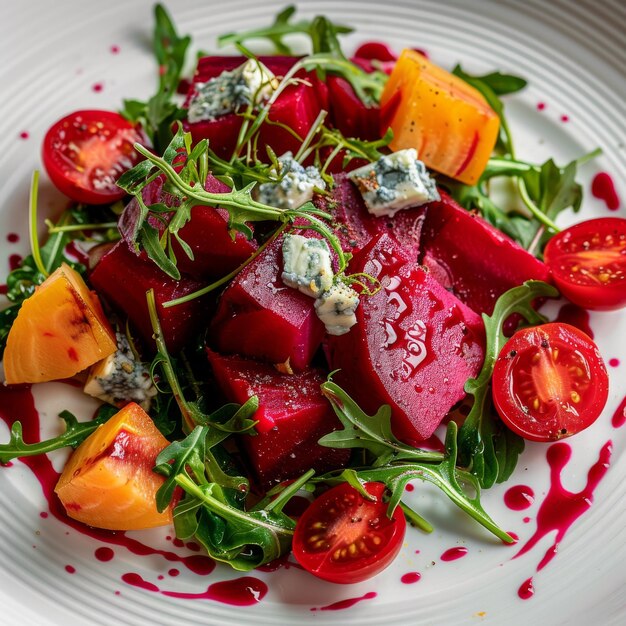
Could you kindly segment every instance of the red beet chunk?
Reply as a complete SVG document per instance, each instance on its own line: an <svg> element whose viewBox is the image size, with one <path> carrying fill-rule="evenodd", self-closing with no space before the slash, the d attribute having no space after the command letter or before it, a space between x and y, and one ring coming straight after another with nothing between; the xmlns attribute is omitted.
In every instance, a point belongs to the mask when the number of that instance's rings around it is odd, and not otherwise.
<svg viewBox="0 0 626 626"><path fill-rule="evenodd" d="M367 107L356 94L348 81L340 77L329 75L327 81L332 123L334 127L339 129L344 136L358 138L364 140L374 140L380 138L379 128L380 124L380 108L376 106Z"/></svg>
<svg viewBox="0 0 626 626"><path fill-rule="evenodd" d="M165 275L153 262L142 259L129 250L128 245L122 240L101 258L90 276L91 283L98 293L102 296L117 310L129 320L147 346L154 347L153 333L148 311L145 292L150 288L154 289L156 303L165 342L170 352L177 352L199 331L206 322L206 300L195 299L187 303L166 309L162 307L162 303L191 293L201 288L204 284L185 276L179 282Z"/></svg>
<svg viewBox="0 0 626 626"><path fill-rule="evenodd" d="M339 422L328 402L321 394L320 385L325 379L324 371L311 369L293 376L279 374L272 366L234 356L228 357L209 351L208 356L219 387L229 401L242 403L255 394L259 399L259 408L254 417L258 422L256 428L259 434L255 436L242 435L239 440L247 454L248 460L262 485L266 487L285 479L294 478L311 468L320 473L345 465L349 455L347 451L320 446L316 443L322 436L340 427Z"/></svg>
<svg viewBox="0 0 626 626"><path fill-rule="evenodd" d="M507 236L476 214L468 212L443 192L442 201L428 204L421 242L424 263L433 269L444 286L450 286L458 298L478 313L492 313L497 298L509 289L531 279L550 281L550 275L547 267Z"/></svg>
<svg viewBox="0 0 626 626"><path fill-rule="evenodd" d="M256 241L247 239L242 233L237 233L233 240L228 228L228 214L227 210L204 206L194 206L191 211L191 217L188 223L179 231L179 235L191 248L194 258L190 259L175 238L172 238L172 247L177 260L177 266L180 272L199 279L219 278L231 272L248 258L257 248ZM158 178L144 188L142 195L143 200L147 205L161 202L169 206L175 206L176 199L162 191L163 182L162 178ZM130 245L139 214L139 205L134 198L126 207L119 223L121 234ZM211 193L224 193L230 191L229 187L209 174L204 188ZM152 218L149 223L161 232L165 228L162 222ZM163 215L164 220L172 215ZM146 254L142 253L142 258L147 259Z"/></svg>
<svg viewBox="0 0 626 626"><path fill-rule="evenodd" d="M335 185L330 195L318 194L313 201L319 208L332 214L338 228L338 233L344 250L351 251L361 250L365 246L375 237L384 234L390 234L401 246L405 257L410 260L417 260L420 247L421 232L425 214L425 207L408 208L397 213L393 218L377 217L368 212L358 189L345 173L334 176Z"/></svg>
<svg viewBox="0 0 626 626"><path fill-rule="evenodd" d="M305 369L320 345L324 334L324 327L315 312L313 299L282 283L282 237L270 245L235 278L222 294L216 314L211 325L210 339L217 350L226 353L235 353L276 364L289 362L294 371Z"/></svg>
<svg viewBox="0 0 626 626"><path fill-rule="evenodd" d="M272 106L267 120L261 127L258 138L259 158L266 157L264 146L269 144L278 156L288 151L296 153L301 143L313 124L321 109L328 110L328 90L325 83L319 80L314 72L299 71L297 76L302 82L288 86L280 95ZM196 142L204 138L208 139L212 150L221 158L230 158L236 145L243 118L236 113L229 113L211 121L203 121L194 123L184 122L185 130L190 131ZM208 57L200 60L193 83L187 96L185 107L195 93L197 83L219 75L222 71L234 69L246 61L245 57ZM276 76L283 76L298 59L294 57L259 57ZM294 136L294 131L300 138Z"/></svg>
<svg viewBox="0 0 626 626"><path fill-rule="evenodd" d="M193 79L193 83L206 82L210 79L218 76L225 71L231 71L239 67L249 59L242 55L213 55L200 58ZM258 59L262 63L273 73L279 77L284 76L298 60L299 57L275 55L277 56L259 56Z"/></svg>
<svg viewBox="0 0 626 626"><path fill-rule="evenodd" d="M392 406L392 430L397 437L406 441L425 440L432 434L454 404L465 396L464 385L467 379L477 374L484 358L484 328L480 317L443 288L423 268L405 261L396 243L388 235L381 235L354 260L350 271L363 271L381 280L382 288L375 296L362 297L357 313L358 322L346 335L328 338L328 352L330 369L341 369L333 378L344 387L366 411L373 414L383 403Z"/></svg>

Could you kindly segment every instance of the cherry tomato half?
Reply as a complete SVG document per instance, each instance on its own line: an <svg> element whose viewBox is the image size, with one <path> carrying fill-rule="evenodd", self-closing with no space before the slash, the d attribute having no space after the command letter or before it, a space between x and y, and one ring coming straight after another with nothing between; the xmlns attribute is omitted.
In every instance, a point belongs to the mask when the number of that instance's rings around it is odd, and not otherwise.
<svg viewBox="0 0 626 626"><path fill-rule="evenodd" d="M338 583L356 583L372 577L387 567L399 552L405 535L406 521L402 509L397 506L391 519L387 517L387 504L381 500L386 487L381 483L367 483L364 488L376 498L370 502L346 482L331 489L316 499L297 522L293 540L293 552L296 559L306 570L327 581Z"/></svg>
<svg viewBox="0 0 626 626"><path fill-rule="evenodd" d="M556 322L517 331L505 345L495 363L492 384L494 404L502 420L510 429L529 440L546 442L560 439L578 433L592 424L602 412L608 396L608 375L603 361L594 342L583 332L573 326Z"/></svg>
<svg viewBox="0 0 626 626"><path fill-rule="evenodd" d="M108 204L124 197L125 192L115 184L121 174L135 165L141 158L132 145L144 140L141 134L131 123L115 112L96 110L75 111L52 125L45 136L42 149L43 164L54 185L64 194L76 201L88 204Z"/></svg>
<svg viewBox="0 0 626 626"><path fill-rule="evenodd" d="M611 310L626 306L626 219L610 217L585 221L564 230L553 237L548 243L544 252L544 260L552 272L555 283L563 295L575 304L588 309L603 310Z"/></svg>

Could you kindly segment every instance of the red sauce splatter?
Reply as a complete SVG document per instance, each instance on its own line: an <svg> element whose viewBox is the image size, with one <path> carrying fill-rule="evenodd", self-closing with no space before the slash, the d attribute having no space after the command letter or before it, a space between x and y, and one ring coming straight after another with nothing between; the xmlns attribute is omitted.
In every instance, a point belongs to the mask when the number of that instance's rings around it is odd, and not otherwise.
<svg viewBox="0 0 626 626"><path fill-rule="evenodd" d="M520 511L518 510L523 510L531 506L534 501L534 492L530 487L523 485L518 485L510 488L504 493L504 501L506 506L510 509Z"/></svg>
<svg viewBox="0 0 626 626"><path fill-rule="evenodd" d="M15 233L8 233L6 237L8 242L11 243L15 243L19 242L20 238L19 234Z"/></svg>
<svg viewBox="0 0 626 626"><path fill-rule="evenodd" d="M415 488L413 484L409 483L410 484L407 484L405 489L406 489L407 492L411 492L414 491Z"/></svg>
<svg viewBox="0 0 626 626"><path fill-rule="evenodd" d="M608 364L612 367L617 367L621 364L620 363L619 359L615 358L611 358L608 362Z"/></svg>
<svg viewBox="0 0 626 626"><path fill-rule="evenodd" d="M349 608L361 601L375 598L378 594L375 592L368 592L362 596L338 601L326 606L320 607L319 606L319 610L324 611L331 610L341 610ZM310 609L313 611L318 610L316 607Z"/></svg>
<svg viewBox="0 0 626 626"><path fill-rule="evenodd" d="M614 413L612 417L611 423L614 428L619 428L623 426L626 422L626 396L620 404Z"/></svg>
<svg viewBox="0 0 626 626"><path fill-rule="evenodd" d="M71 565L66 565L65 567L65 571L70 574L74 574L76 571L75 567Z"/></svg>
<svg viewBox="0 0 626 626"><path fill-rule="evenodd" d="M95 550L94 555L97 560L102 562L106 562L111 561L114 557L114 552L111 548L107 547L101 547Z"/></svg>
<svg viewBox="0 0 626 626"><path fill-rule="evenodd" d="M571 303L567 303L560 308L555 321L569 324L586 333L590 338L594 339L594 333L589 324L590 316L587 310Z"/></svg>
<svg viewBox="0 0 626 626"><path fill-rule="evenodd" d="M537 566L536 571L543 569L556 555L559 544L573 523L590 508L593 501L593 493L607 471L610 463L612 442L608 440L600 450L598 459L589 470L585 487L579 492L570 492L562 486L561 473L571 458L571 446L563 441L552 445L547 450L547 460L550 467L550 488L538 511L536 521L537 526L535 532L513 558L516 558L528 552L552 531L557 531L554 543L548 549ZM532 579L528 579L520 588L518 594L526 599L533 594Z"/></svg>
<svg viewBox="0 0 626 626"><path fill-rule="evenodd" d="M198 543L191 541L186 544L186 546L189 550L197 552L201 551L201 547Z"/></svg>
<svg viewBox="0 0 626 626"><path fill-rule="evenodd" d="M143 589L147 591L156 592L160 591L159 587L152 583L143 579L139 574L135 573L127 573L121 576L122 580L129 585Z"/></svg>
<svg viewBox="0 0 626 626"><path fill-rule="evenodd" d="M180 572L179 570L175 568L172 568L168 570L168 575L172 577L176 577L179 576Z"/></svg>
<svg viewBox="0 0 626 626"><path fill-rule="evenodd" d="M92 86L92 90L97 93L102 92L104 87L105 86L101 83L96 83Z"/></svg>
<svg viewBox="0 0 626 626"><path fill-rule="evenodd" d="M40 512L40 516L43 520L44 519L48 518L48 513L46 512Z"/></svg>
<svg viewBox="0 0 626 626"><path fill-rule="evenodd" d="M30 136L28 131L21 131L19 135L20 139L25 140L27 140Z"/></svg>
<svg viewBox="0 0 626 626"><path fill-rule="evenodd" d="M157 579L160 581L165 579L164 575L160 574L157 577Z"/></svg>
<svg viewBox="0 0 626 626"><path fill-rule="evenodd" d="M614 211L619 209L620 205L620 199L618 195L613 181L610 175L605 172L600 172L592 179L591 190L593 196L605 202L608 209Z"/></svg>
<svg viewBox="0 0 626 626"><path fill-rule="evenodd" d="M533 581L532 577L523 582L518 591L518 596L522 599L526 600L531 598L534 594L534 590Z"/></svg>
<svg viewBox="0 0 626 626"><path fill-rule="evenodd" d="M545 110L546 107L546 103L544 102L538 102L536 106L537 110L541 111Z"/></svg>
<svg viewBox="0 0 626 626"><path fill-rule="evenodd" d="M112 45L110 48L110 52L113 54L119 54L120 50L120 47L117 45Z"/></svg>
<svg viewBox="0 0 626 626"><path fill-rule="evenodd" d="M20 459L34 474L41 486L42 492L47 501L49 510L54 517L79 533L112 545L122 546L131 553L140 556L158 555L170 562L180 563L196 574L207 575L215 569L215 562L207 556L201 555L182 556L173 552L149 546L120 532L116 532L93 528L71 519L66 514L63 506L54 492L54 488L60 475L54 468L46 455L39 455ZM24 440L33 443L40 441L39 415L35 408L30 385L10 386L0 386L0 417L10 428L17 419L22 423Z"/></svg>
<svg viewBox="0 0 626 626"><path fill-rule="evenodd" d="M531 518L529 517L524 517L523 520L524 523L529 523L531 520Z"/></svg>
<svg viewBox="0 0 626 626"><path fill-rule="evenodd" d="M21 265L22 261L22 256L18 254L13 254L9 256L9 267L11 271L15 270L16 269Z"/></svg>
<svg viewBox="0 0 626 626"><path fill-rule="evenodd" d="M172 541L174 546L180 548L184 547L184 542L181 540L177 538L174 538Z"/></svg>
<svg viewBox="0 0 626 626"><path fill-rule="evenodd" d="M569 122L570 119L568 115L564 114L560 117L561 122L565 123Z"/></svg>
<svg viewBox="0 0 626 626"><path fill-rule="evenodd" d="M421 579L421 574L418 572L408 572L401 577L401 582L405 584L413 584L417 582Z"/></svg>
<svg viewBox="0 0 626 626"><path fill-rule="evenodd" d="M256 604L264 598L268 590L267 585L262 581L256 578L248 576L235 579L217 582L210 585L205 592L197 593L189 593L173 591L160 591L164 595L170 597L186 599L208 599L235 606L248 606Z"/></svg>
<svg viewBox="0 0 626 626"><path fill-rule="evenodd" d="M447 562L453 561L459 559L463 557L468 553L468 549L464 547L454 547L445 551L440 557L442 561Z"/></svg>

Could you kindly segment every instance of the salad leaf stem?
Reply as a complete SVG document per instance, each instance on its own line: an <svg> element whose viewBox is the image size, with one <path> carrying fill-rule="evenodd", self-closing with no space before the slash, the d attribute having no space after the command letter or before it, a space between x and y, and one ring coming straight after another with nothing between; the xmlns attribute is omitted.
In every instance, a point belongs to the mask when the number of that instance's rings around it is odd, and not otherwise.
<svg viewBox="0 0 626 626"><path fill-rule="evenodd" d="M37 212L38 204L38 196L39 170L34 170L31 180L30 195L29 207L30 205L29 216L29 226L30 242L32 254L37 270L46 278L49 276L49 271L44 265L39 244Z"/></svg>

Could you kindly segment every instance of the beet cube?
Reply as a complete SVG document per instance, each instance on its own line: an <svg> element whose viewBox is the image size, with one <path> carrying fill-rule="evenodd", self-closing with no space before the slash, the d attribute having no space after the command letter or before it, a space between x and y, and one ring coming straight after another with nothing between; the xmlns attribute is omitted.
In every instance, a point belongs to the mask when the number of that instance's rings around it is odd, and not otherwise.
<svg viewBox="0 0 626 626"><path fill-rule="evenodd" d="M327 82L332 125L341 131L344 136L358 138L364 140L375 140L380 138L379 128L380 124L380 107L367 107L356 94L348 81L341 77L328 75Z"/></svg>
<svg viewBox="0 0 626 626"><path fill-rule="evenodd" d="M338 174L334 176L335 185L330 195L317 194L314 198L314 202L319 208L332 214L337 226L337 231L344 250L351 251L360 250L374 238L384 234L389 234L401 245L404 255L410 260L417 260L420 248L421 232L426 210L425 207L411 207L398 212L393 218L375 216L369 213L359 190L346 174Z"/></svg>
<svg viewBox="0 0 626 626"><path fill-rule="evenodd" d="M172 246L177 262L177 266L180 272L199 279L219 278L231 272L247 259L257 248L256 241L247 239L243 233L237 232L233 240L228 228L229 216L227 210L206 206L196 206L191 209L191 218L178 234L191 248L194 258L190 259L176 239L172 237ZM133 234L140 211L138 203L134 197L124 210L119 223L119 227L123 237L131 246ZM176 199L162 191L163 179L158 178L144 188L142 195L145 205L160 203L175 207ZM205 186L206 191L213 193L224 193L230 191L229 187L209 174ZM162 233L164 229L163 221L150 218L150 224ZM173 214L162 214L163 220L168 220ZM147 259L146 254L142 253L142 258Z"/></svg>
<svg viewBox="0 0 626 626"><path fill-rule="evenodd" d="M467 211L443 192L442 200L428 205L422 233L422 262L432 269L444 286L451 287L458 298L478 313L492 313L496 300L506 291L530 279L550 281L550 274L547 267L506 235L491 225L478 215Z"/></svg>
<svg viewBox="0 0 626 626"><path fill-rule="evenodd" d="M99 295L103 296L119 313L128 318L147 347L154 347L153 333L146 300L146 291L150 288L154 289L157 310L162 328L163 336L169 351L177 352L200 331L207 319L206 299L195 299L175 307L163 308L162 303L184 296L202 288L205 284L185 276L178 282L165 274L151 261L142 259L129 249L127 244L123 239L101 258L90 276L91 283Z"/></svg>
<svg viewBox="0 0 626 626"><path fill-rule="evenodd" d="M392 430L397 437L405 441L426 440L434 431L454 404L465 396L464 385L467 379L478 374L484 357L484 329L481 318L438 284L426 270L405 260L396 242L389 236L381 235L352 260L351 271L363 271L379 279L383 288L372 297L362 296L356 314L358 322L346 335L328 338L327 350L330 369L340 369L333 378L350 393L366 412L373 414L384 403L392 406Z"/></svg>
<svg viewBox="0 0 626 626"><path fill-rule="evenodd" d="M268 487L282 480L297 477L312 467L319 473L344 466L349 456L348 451L320 446L316 443L322 436L340 427L340 423L327 400L321 395L320 386L325 379L325 373L318 369L309 369L302 373L290 376L278 373L272 366L234 356L223 356L207 350L209 360L219 387L229 401L243 404L249 397L256 395L259 400L259 408L255 415L257 436L241 435L238 440L246 452L249 463L263 486Z"/></svg>
<svg viewBox="0 0 626 626"><path fill-rule="evenodd" d="M275 364L289 363L294 372L306 368L320 345L324 334L324 326L315 313L314 299L282 283L282 237L273 242L236 277L222 294L217 311L210 328L210 341L219 352L240 354Z"/></svg>
<svg viewBox="0 0 626 626"><path fill-rule="evenodd" d="M258 138L259 158L263 159L265 155L264 145L269 145L278 156L288 151L296 153L302 141L312 126L320 111L328 109L328 90L326 84L318 79L315 73L301 71L296 74L300 82L286 87L271 107L268 119L261 127ZM235 148L243 117L235 113L229 113L212 120L190 123L185 121L183 125L186 131L191 132L196 142L204 138L208 139L212 150L221 158L230 158ZM201 58L184 106L188 106L196 91L196 84L217 76L223 71L236 69L246 61L246 57L236 56L230 57L221 56ZM298 59L294 57L258 57L277 77L284 76ZM294 131L300 138L293 136Z"/></svg>

